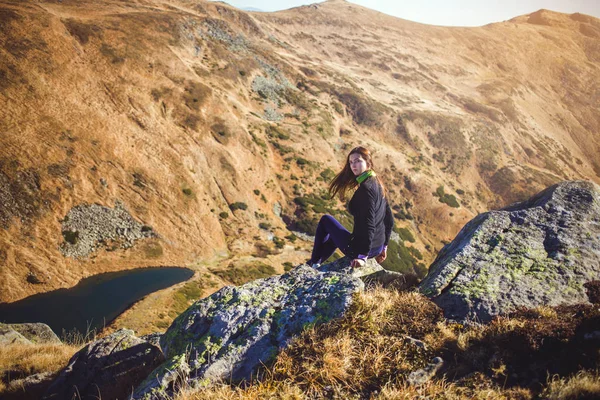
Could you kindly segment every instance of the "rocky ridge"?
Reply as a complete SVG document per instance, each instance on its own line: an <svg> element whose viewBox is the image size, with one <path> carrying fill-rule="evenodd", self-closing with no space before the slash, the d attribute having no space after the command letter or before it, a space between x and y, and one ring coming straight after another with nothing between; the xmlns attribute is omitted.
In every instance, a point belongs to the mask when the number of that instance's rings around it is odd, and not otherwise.
<svg viewBox="0 0 600 400"><path fill-rule="evenodd" d="M34 388L47 399L70 398L77 392L83 397L99 395L110 398L155 399L169 398L183 388L198 388L221 382L239 383L258 377L275 356L306 328L340 317L348 310L356 293L364 290L365 285L379 285L399 289L407 283L406 276L384 270L371 258L363 268L349 268L350 259L345 257L315 269L303 264L284 274L256 280L237 287L227 286L210 296L199 300L178 316L164 334L157 333L139 338L129 330L120 330L87 345L72 357L68 365L52 383L53 376L40 374L11 384ZM539 323L542 330L554 325L565 327L565 332L544 333L558 352L567 351L578 343L553 342L554 338L573 335L587 348L600 338L595 310L586 301L596 304L599 298L600 210L600 186L586 181L568 181L548 188L527 201L480 215L466 225L455 240L444 248L420 287L440 308L413 292L441 315L442 308L450 326L457 326L454 320L485 322L498 315L514 315L516 319L545 312L552 317ZM35 341L53 342L57 340L42 323L18 325L0 325L0 343L31 345ZM406 375L406 382L414 388L424 385L444 368L457 368L437 356ZM411 346L426 352L431 343L402 334L402 340ZM502 318L490 324L492 331L504 322ZM558 313L566 311L569 316L561 323ZM540 371L529 372L520 379L539 375ZM588 321L582 326L576 321L587 315ZM564 325L569 318L576 328ZM551 306L540 312L540 306ZM518 324L518 331L526 328Z"/></svg>

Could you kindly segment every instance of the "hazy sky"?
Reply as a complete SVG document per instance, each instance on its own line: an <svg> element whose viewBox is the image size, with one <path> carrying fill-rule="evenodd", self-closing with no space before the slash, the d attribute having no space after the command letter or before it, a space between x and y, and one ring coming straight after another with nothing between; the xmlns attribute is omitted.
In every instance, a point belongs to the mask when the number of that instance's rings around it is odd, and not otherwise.
<svg viewBox="0 0 600 400"><path fill-rule="evenodd" d="M600 18L600 0L506 0L502 1L494 0L485 1L479 0L395 0L352 0L351 2L391 15L408 20L424 23L438 25L478 26L510 19L516 16L531 13L542 8L565 13L579 12ZM299 6L305 4L310 4L320 1L300 0L229 0L225 2L240 8L252 7L265 11L275 11Z"/></svg>

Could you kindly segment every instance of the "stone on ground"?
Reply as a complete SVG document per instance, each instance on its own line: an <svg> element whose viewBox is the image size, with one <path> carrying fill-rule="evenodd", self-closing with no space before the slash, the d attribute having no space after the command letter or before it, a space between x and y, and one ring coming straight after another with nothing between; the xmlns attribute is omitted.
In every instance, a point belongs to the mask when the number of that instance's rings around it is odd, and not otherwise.
<svg viewBox="0 0 600 400"><path fill-rule="evenodd" d="M441 368L444 363L442 357L435 357L427 366L421 369L414 371L409 375L408 379L408 383L412 386L420 386L430 381Z"/></svg>
<svg viewBox="0 0 600 400"><path fill-rule="evenodd" d="M4 400L38 400L43 396L47 389L54 379L54 374L47 372L39 373L24 378L11 381L7 389L2 398Z"/></svg>

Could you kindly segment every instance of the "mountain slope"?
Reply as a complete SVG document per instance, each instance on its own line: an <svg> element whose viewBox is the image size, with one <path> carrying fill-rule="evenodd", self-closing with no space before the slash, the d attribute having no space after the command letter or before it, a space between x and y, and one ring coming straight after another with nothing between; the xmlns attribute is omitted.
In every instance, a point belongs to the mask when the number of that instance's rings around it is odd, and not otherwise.
<svg viewBox="0 0 600 400"><path fill-rule="evenodd" d="M398 226L408 228L416 238L412 252L428 260L476 213L521 199L562 179L589 179L600 183L599 100L600 20L580 14L567 15L545 11L478 28L435 27L402 20L338 0L274 13L247 13L217 2L157 1L0 2L0 241L0 301L14 301L30 294L73 285L83 277L103 272L152 265L193 265L213 259L224 260L220 266L245 257L281 268L281 260L303 261L311 243L286 237L290 229L311 231L320 213L332 212L349 223L340 201L316 202L351 148L362 143L375 152L376 169L388 186L390 203L395 206ZM130 247L122 231L82 237L68 226L71 209L94 204L126 210L144 233ZM64 254L85 239L94 242L93 250L76 259Z"/></svg>

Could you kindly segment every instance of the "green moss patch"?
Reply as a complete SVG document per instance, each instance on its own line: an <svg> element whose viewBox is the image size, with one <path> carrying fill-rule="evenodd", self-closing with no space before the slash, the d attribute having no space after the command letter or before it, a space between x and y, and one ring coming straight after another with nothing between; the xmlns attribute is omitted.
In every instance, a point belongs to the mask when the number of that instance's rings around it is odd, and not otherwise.
<svg viewBox="0 0 600 400"><path fill-rule="evenodd" d="M188 281L179 289L175 293L173 297L174 301L172 311L176 311L176 316L186 310L189 306L202 297L203 291L205 288L204 283L200 281Z"/></svg>
<svg viewBox="0 0 600 400"><path fill-rule="evenodd" d="M427 267L418 261L422 259L421 253L416 249L405 246L403 242L399 243L392 240L388 245L387 256L386 260L382 263L383 267L388 270L402 273L403 274L416 274L419 278L423 278L427 272Z"/></svg>
<svg viewBox="0 0 600 400"><path fill-rule="evenodd" d="M444 188L441 184L436 190L437 191L432 194L437 197L438 197L439 201L451 207L455 208L459 208L460 206L459 202L458 201L454 195L449 194L445 193Z"/></svg>
<svg viewBox="0 0 600 400"><path fill-rule="evenodd" d="M275 269L271 266L258 261L249 264L239 265L231 262L226 269L220 270L210 270L216 275L230 282L235 285L241 285L247 282L258 279L267 277L276 274Z"/></svg>

